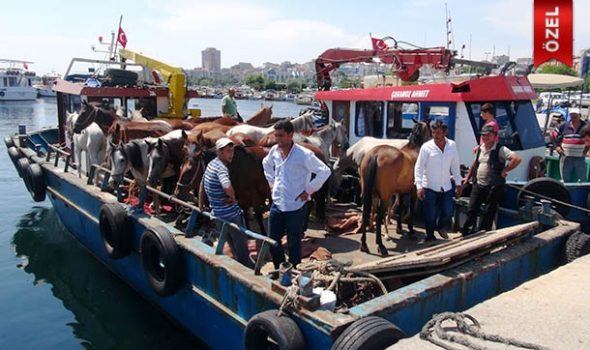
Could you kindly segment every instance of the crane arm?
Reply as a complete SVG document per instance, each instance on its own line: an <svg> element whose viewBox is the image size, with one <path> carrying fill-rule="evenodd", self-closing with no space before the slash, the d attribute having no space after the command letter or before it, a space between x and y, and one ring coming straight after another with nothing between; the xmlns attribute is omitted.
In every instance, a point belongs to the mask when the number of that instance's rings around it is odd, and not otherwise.
<svg viewBox="0 0 590 350"><path fill-rule="evenodd" d="M186 78L184 73L181 68L175 67L127 49L121 48L118 53L122 59L127 59L144 66L159 72L168 84L170 109L169 110L168 117L175 118L183 118L184 116L183 110L186 91L185 85L186 83Z"/></svg>

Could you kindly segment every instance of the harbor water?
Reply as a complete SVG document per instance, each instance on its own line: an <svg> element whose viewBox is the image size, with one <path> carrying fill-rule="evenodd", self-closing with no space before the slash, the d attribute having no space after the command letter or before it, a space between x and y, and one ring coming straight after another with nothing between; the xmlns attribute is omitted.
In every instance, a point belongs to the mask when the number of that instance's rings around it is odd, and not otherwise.
<svg viewBox="0 0 590 350"><path fill-rule="evenodd" d="M102 265L71 236L60 223L48 199L40 203L33 202L2 144L0 157L0 284L0 349L190 349L203 349L203 346L177 326L155 307L150 304ZM0 102L0 135L4 137L18 131L19 125L26 125L28 130L56 126L56 99L38 99L37 101L17 102ZM273 103L273 117L297 116L302 107L290 102L278 102ZM202 110L202 116L220 115L220 99L200 99L195 101ZM261 101L238 100L238 109L243 117L247 118L260 109Z"/></svg>

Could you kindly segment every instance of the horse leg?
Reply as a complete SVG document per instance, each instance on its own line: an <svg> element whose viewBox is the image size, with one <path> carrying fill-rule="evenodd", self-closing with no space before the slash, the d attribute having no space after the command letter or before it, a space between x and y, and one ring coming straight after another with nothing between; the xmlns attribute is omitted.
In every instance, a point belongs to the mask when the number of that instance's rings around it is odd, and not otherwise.
<svg viewBox="0 0 590 350"><path fill-rule="evenodd" d="M396 232L401 235L403 234L403 228L402 224L403 216L407 208L405 206L403 195L399 194L397 195L396 196L396 204L395 213L397 214L396 223Z"/></svg>
<svg viewBox="0 0 590 350"><path fill-rule="evenodd" d="M413 223L413 218L415 207L415 201L416 197L414 193L410 193L409 196L409 206L406 211L409 211L407 219L408 231L409 231L408 238L414 240L417 238L414 230Z"/></svg>
<svg viewBox="0 0 590 350"><path fill-rule="evenodd" d="M263 218L263 209L261 208L257 208L259 209L255 210L255 218L258 224L260 229L260 233L265 236L267 235L266 231L264 227Z"/></svg>
<svg viewBox="0 0 590 350"><path fill-rule="evenodd" d="M377 217L376 228L377 226L376 235L376 243L378 247L378 249L381 254L381 256L387 256L389 255L387 249L383 244L382 242L381 231L381 227L383 222L384 212L384 206L386 206L386 202L380 199L377 211Z"/></svg>

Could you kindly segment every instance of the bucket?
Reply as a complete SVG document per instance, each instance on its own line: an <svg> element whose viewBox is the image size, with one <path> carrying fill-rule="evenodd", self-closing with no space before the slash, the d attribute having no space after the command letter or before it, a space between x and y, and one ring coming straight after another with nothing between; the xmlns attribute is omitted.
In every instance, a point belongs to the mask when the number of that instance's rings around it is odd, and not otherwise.
<svg viewBox="0 0 590 350"><path fill-rule="evenodd" d="M292 278L291 274L292 270L292 264L288 262L284 262L280 264L279 269L279 283L283 286L291 286L292 282Z"/></svg>

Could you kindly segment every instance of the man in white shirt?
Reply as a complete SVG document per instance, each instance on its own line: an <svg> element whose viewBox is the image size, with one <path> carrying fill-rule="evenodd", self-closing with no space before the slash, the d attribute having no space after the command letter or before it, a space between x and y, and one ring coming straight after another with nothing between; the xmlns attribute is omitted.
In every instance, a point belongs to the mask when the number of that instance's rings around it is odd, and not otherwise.
<svg viewBox="0 0 590 350"><path fill-rule="evenodd" d="M298 145L293 142L293 124L289 121L282 121L275 124L274 131L277 144L271 148L270 152L263 160L264 173L272 192L273 203L270 210L269 223L269 236L274 239L280 244L283 233L287 233L289 260L294 267L301 262L301 239L303 238L306 210L306 203L312 194L320 188L330 175L330 169L309 150ZM270 250L275 268L278 269L280 264L286 260L281 245L277 247L271 247ZM312 174L315 174L315 179L311 179Z"/></svg>
<svg viewBox="0 0 590 350"><path fill-rule="evenodd" d="M455 142L446 138L447 132L447 125L438 120L431 126L433 139L423 144L418 155L414 172L418 198L422 200L423 215L426 231L426 241L435 240L434 231L437 228L442 238L448 238L447 232L454 210L453 193L459 195L461 191L461 179L459 158Z"/></svg>

